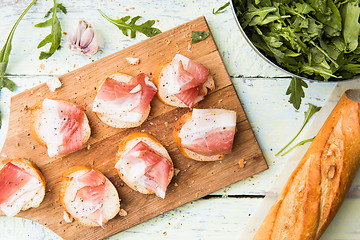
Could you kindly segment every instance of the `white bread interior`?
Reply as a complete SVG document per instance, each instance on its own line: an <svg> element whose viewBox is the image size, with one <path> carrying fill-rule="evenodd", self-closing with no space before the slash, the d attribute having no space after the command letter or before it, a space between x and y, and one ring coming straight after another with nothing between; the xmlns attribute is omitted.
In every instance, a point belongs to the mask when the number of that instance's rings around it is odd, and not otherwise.
<svg viewBox="0 0 360 240"><path fill-rule="evenodd" d="M60 203L68 213L82 224L86 226L100 226L87 218L88 217L80 216L71 206L71 201L73 201L79 188L76 183L75 179L86 173L92 169L84 166L76 166L67 170L62 174L60 190ZM104 223L115 217L118 213L120 209L120 200L116 189L109 179L104 176L106 180L105 190L105 194L103 206L103 217Z"/></svg>

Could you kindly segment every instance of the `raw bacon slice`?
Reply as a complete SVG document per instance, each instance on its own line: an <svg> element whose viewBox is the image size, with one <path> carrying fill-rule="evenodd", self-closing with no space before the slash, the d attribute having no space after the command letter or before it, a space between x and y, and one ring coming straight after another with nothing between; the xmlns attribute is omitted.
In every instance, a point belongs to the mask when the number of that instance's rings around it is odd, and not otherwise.
<svg viewBox="0 0 360 240"><path fill-rule="evenodd" d="M190 107L191 107L203 98L196 98L201 94L200 90L208 78L209 72L207 68L200 64L180 54L175 55L175 56L170 64L170 70L166 72L166 77L169 78L165 86L170 94L174 95L185 104ZM197 102L194 100L198 100Z"/></svg>
<svg viewBox="0 0 360 240"><path fill-rule="evenodd" d="M105 186L106 181L105 177L101 174L97 172L92 169L75 180L80 189L77 192L75 197L74 202L80 206L81 210L83 216L86 216L92 221L100 226L103 226L103 219L102 215L104 198L105 198Z"/></svg>
<svg viewBox="0 0 360 240"><path fill-rule="evenodd" d="M71 152L81 149L82 145L83 136L82 135L82 126L84 118L84 113L82 107L66 102L49 99L44 99L42 106L42 112L40 128L39 130L41 138L44 140L47 146L49 156L52 157Z"/></svg>
<svg viewBox="0 0 360 240"><path fill-rule="evenodd" d="M164 198L166 190L171 169L171 164L168 159L167 159L160 154L149 147L149 145L142 141L139 141L127 154L127 155L115 165L117 169L123 168L127 179L136 185L140 185L153 192L158 196Z"/></svg>
<svg viewBox="0 0 360 240"><path fill-rule="evenodd" d="M180 131L179 136L181 139L181 143L182 147L202 155L211 156L221 154L227 154L231 153L235 133L236 119L236 113L232 111L220 109L193 109L191 120L185 123Z"/></svg>
<svg viewBox="0 0 360 240"><path fill-rule="evenodd" d="M36 178L31 175L21 168L12 163L8 162L2 169L0 173L0 209L8 216L14 216L21 211L21 210L37 193L41 189L42 185L40 181Z"/></svg>
<svg viewBox="0 0 360 240"><path fill-rule="evenodd" d="M13 195L17 192L28 183L33 176L32 176L17 166L9 162L1 169L0 174L0 204L2 204L6 202Z"/></svg>
<svg viewBox="0 0 360 240"><path fill-rule="evenodd" d="M101 86L95 98L93 105L93 111L101 114L105 114L119 117L124 115L124 121L135 122L139 121L151 102L157 91L157 89L153 83L149 79L147 75L143 74L139 74L128 81L130 82L121 82L111 78L112 77L107 78ZM129 112L134 114L124 114Z"/></svg>

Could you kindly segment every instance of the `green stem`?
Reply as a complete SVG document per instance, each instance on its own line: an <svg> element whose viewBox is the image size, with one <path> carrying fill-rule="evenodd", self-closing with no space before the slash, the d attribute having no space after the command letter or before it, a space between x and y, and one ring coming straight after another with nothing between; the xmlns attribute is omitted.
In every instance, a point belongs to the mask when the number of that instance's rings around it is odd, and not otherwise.
<svg viewBox="0 0 360 240"><path fill-rule="evenodd" d="M306 122L305 124L304 122L300 130L299 131L291 141L277 153L275 156L277 156L287 148L298 136L301 132L305 126Z"/></svg>
<svg viewBox="0 0 360 240"><path fill-rule="evenodd" d="M295 148L299 146L304 145L306 143L311 142L313 141L315 137L308 139L300 142L294 146L292 147L287 151L283 154L280 156L283 156L290 152L291 151Z"/></svg>

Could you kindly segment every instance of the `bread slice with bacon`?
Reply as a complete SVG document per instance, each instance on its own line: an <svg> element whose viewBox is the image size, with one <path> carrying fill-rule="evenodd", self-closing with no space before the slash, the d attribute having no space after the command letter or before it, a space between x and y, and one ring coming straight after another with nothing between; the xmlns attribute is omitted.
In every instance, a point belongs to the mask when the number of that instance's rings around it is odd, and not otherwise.
<svg viewBox="0 0 360 240"><path fill-rule="evenodd" d="M199 161L213 161L223 159L225 155L231 153L234 137L236 130L236 112L222 109L193 109L193 111L185 114L177 121L173 132L174 140L178 148L183 155L188 158Z"/></svg>
<svg viewBox="0 0 360 240"><path fill-rule="evenodd" d="M38 102L30 108L30 132L33 138L41 145L47 147L47 150L49 157L63 156L64 155L81 149L83 144L87 142L90 137L91 131L87 117L82 107L67 101L62 100L45 98L44 100Z"/></svg>
<svg viewBox="0 0 360 240"><path fill-rule="evenodd" d="M155 194L161 198L165 198L166 189L172 178L174 173L174 169L172 161L167 151L159 141L147 133L135 132L130 134L122 140L119 146L115 162L115 168L120 178L132 189L144 194Z"/></svg>
<svg viewBox="0 0 360 240"><path fill-rule="evenodd" d="M65 171L61 176L60 191L59 199L61 204L68 213L82 224L84 225L93 227L98 226L104 227L104 224L117 215L120 210L120 200L116 189L109 179L104 176L101 172L91 168L83 166L75 166Z"/></svg>
<svg viewBox="0 0 360 240"><path fill-rule="evenodd" d="M146 120L150 112L150 103L157 91L156 87L150 80L148 76L144 74L140 74L134 77L123 73L116 73L106 77L99 85L93 104L93 110L101 121L110 126L116 128L131 128L139 126Z"/></svg>
<svg viewBox="0 0 360 240"><path fill-rule="evenodd" d="M45 195L45 190L46 184L45 179L36 165L28 160L21 158L17 158L15 159L5 159L0 162L0 209L6 216L14 216L21 211L24 211L30 208L37 208L43 200Z"/></svg>
<svg viewBox="0 0 360 240"><path fill-rule="evenodd" d="M199 102L208 94L208 90L215 90L215 84L212 76L207 68L200 64L180 54L176 54L172 61L170 62L159 65L154 74L154 82L158 89L158 98L163 102L168 105L179 107L194 107Z"/></svg>

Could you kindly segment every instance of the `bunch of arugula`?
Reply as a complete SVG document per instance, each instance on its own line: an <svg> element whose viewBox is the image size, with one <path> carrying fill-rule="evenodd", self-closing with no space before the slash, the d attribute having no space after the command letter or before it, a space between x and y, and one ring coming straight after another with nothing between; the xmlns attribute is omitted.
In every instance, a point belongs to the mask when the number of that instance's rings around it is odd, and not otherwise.
<svg viewBox="0 0 360 240"><path fill-rule="evenodd" d="M283 68L297 75L316 80L339 80L356 78L360 76L360 46L359 42L360 26L359 20L360 14L360 0L240 0L234 0L234 4L240 24L251 41L263 54ZM288 90L292 102L295 108L299 109L303 93L303 88L308 86L299 78L294 78Z"/></svg>

